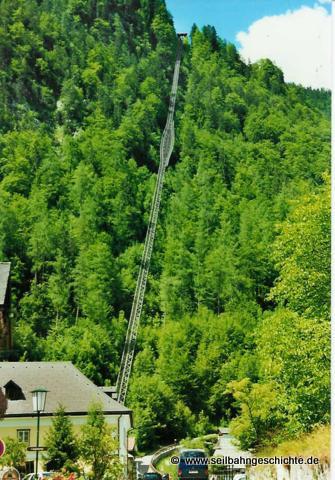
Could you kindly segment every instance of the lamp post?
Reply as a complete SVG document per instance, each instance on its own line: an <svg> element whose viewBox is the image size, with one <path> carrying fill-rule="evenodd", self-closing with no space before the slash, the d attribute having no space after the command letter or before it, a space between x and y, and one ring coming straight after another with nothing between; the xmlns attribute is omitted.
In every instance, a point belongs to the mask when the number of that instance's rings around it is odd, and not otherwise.
<svg viewBox="0 0 335 480"><path fill-rule="evenodd" d="M134 461L133 462L131 465L131 468L129 469L128 458L128 447L129 433L136 430L136 428L134 427L130 427L132 428L127 429L126 434L126 447L127 451L126 466L126 478L134 478L134 465L135 467L135 474L137 470L137 468ZM130 470L131 475L129 477L129 470Z"/></svg>
<svg viewBox="0 0 335 480"><path fill-rule="evenodd" d="M48 391L43 387L38 387L32 391L33 411L37 413L37 429L36 452L36 459L35 474L36 480L38 477L38 466L39 450L38 452L39 445L39 441L40 419L40 413L44 411L45 409L46 398Z"/></svg>

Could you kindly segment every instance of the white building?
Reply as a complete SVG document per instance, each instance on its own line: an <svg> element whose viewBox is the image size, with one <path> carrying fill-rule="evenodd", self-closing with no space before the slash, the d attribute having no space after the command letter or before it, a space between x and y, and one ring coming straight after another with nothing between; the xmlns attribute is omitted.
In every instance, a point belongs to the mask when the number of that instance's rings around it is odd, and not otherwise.
<svg viewBox="0 0 335 480"><path fill-rule="evenodd" d="M4 417L0 422L0 439L10 437L19 439L27 444L27 448L36 446L37 422L37 414L33 411L32 390L42 386L48 390L45 409L40 416L40 445L44 446L45 437L52 423L52 417L60 406L64 407L66 413L72 421L74 433L79 433L80 427L86 423L88 411L92 404L99 404L103 411L107 423L114 426L119 442L119 455L121 460L125 465L128 457L127 446L128 439L126 434L132 425L132 418L130 410L110 397L104 390L93 383L70 362L0 362L0 386L3 390L8 400L8 407ZM26 463L26 472L34 472L35 452L27 450ZM43 470L43 459L40 454L38 469Z"/></svg>

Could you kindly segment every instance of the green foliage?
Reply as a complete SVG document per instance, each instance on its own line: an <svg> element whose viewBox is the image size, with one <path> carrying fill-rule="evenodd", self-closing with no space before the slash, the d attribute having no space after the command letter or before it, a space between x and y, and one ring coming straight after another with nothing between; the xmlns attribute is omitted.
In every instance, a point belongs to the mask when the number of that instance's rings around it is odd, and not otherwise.
<svg viewBox="0 0 335 480"><path fill-rule="evenodd" d="M77 261L75 273L76 281L75 288L78 298L78 303L82 308L84 315L96 323L99 322L103 324L107 322L111 312L111 306L113 302L112 296L113 290L113 261L108 244L98 242L92 245L87 249L80 252Z"/></svg>
<svg viewBox="0 0 335 480"><path fill-rule="evenodd" d="M329 305L329 203L327 174L330 154L329 93L285 84L282 72L267 58L249 66L241 60L235 46L219 38L213 26L193 27L190 42L184 45L176 115L176 145L167 174L149 277L133 378L128 401L134 409L139 443L142 450L234 420L234 428L245 447L306 431L329 417L328 379L320 377L322 357L317 345L318 340L327 353ZM53 1L15 0L1 2L0 183L0 261L12 261L12 312L16 355L23 360L70 360L99 385L115 382L140 263L158 165L160 137L165 124L177 41L172 19L163 0L57 0ZM300 347L295 356L286 355L294 343ZM266 356L274 358L273 372L266 363ZM278 334L271 343L272 322ZM302 371L295 383L293 371Z"/></svg>
<svg viewBox="0 0 335 480"><path fill-rule="evenodd" d="M257 345L261 375L266 381L272 380L278 385L278 389L282 398L282 406L286 418L284 435L292 436L299 432L309 431L318 424L326 423L329 419L330 383L330 326L327 320L318 321L303 318L287 310L277 310L276 312L265 317L261 327Z"/></svg>
<svg viewBox="0 0 335 480"><path fill-rule="evenodd" d="M92 379L101 384L116 377L125 326L122 311L129 314L136 272L139 262L153 186L151 171L156 169L160 130L166 114L165 100L170 87L170 71L165 71L165 63L171 64L174 56L176 41L171 19L162 2L100 2L96 3L71 1L43 2L17 0L1 4L3 47L0 52L4 73L2 78L0 156L0 259L11 259L13 268L12 311L15 318L15 342L19 358L33 360L67 358L73 360Z"/></svg>
<svg viewBox="0 0 335 480"><path fill-rule="evenodd" d="M164 442L173 442L175 438L181 438L184 432L192 433L192 426L194 422L190 409L180 400L176 401L175 397L172 390L158 375L152 376L146 376L142 375L132 381L129 397L134 413L135 423L137 432L138 446L139 451L144 451L152 449L164 438Z"/></svg>
<svg viewBox="0 0 335 480"><path fill-rule="evenodd" d="M242 447L246 448L276 443L308 431L321 424L329 422L330 382L330 358L329 323L324 320L318 323L301 317L291 311L279 309L271 314L266 314L259 330L256 351L259 368L259 383L253 383L247 378L230 382L226 388L233 394L240 413L231 423L232 431L240 441Z"/></svg>
<svg viewBox="0 0 335 480"><path fill-rule="evenodd" d="M232 434L238 439L242 448L246 449L257 444L270 436L274 430L280 426L280 414L277 394L273 385L260 383L252 384L248 378L232 382L227 385L227 389L233 394L241 411L240 415L232 421L230 425Z"/></svg>
<svg viewBox="0 0 335 480"><path fill-rule="evenodd" d="M44 358L51 361L60 360L72 361L81 371L99 385L103 385L106 379L116 379L117 372L116 367L119 362L118 352L122 343L124 330L122 322L122 318L112 320L112 328L108 329L105 326L92 324L90 321L81 319L75 325L68 327L62 325L54 327L50 332L44 344ZM114 343L109 339L113 337Z"/></svg>
<svg viewBox="0 0 335 480"><path fill-rule="evenodd" d="M300 102L313 108L317 108L328 118L330 118L331 112L331 98L328 91L324 89L315 90L311 88L304 88L304 87L292 84L290 88L299 98Z"/></svg>
<svg viewBox="0 0 335 480"><path fill-rule="evenodd" d="M6 450L4 455L0 459L0 465L4 467L10 466L19 469L25 464L26 452L27 445L24 443L10 437L6 437L4 440L6 446Z"/></svg>
<svg viewBox="0 0 335 480"><path fill-rule="evenodd" d="M285 87L284 80L283 72L277 67L268 59L264 59L253 65L252 72L255 77L259 80L261 84L274 93L278 94L283 92Z"/></svg>
<svg viewBox="0 0 335 480"><path fill-rule="evenodd" d="M82 461L90 466L89 478L97 480L114 480L121 477L122 467L119 461L118 452L118 441L113 431L112 427L107 424L100 406L94 404L88 413L87 423L81 428L80 449L80 453Z"/></svg>
<svg viewBox="0 0 335 480"><path fill-rule="evenodd" d="M46 459L45 459L48 470L52 470L55 471L60 470L64 467L68 468L75 463L78 457L78 449L77 440L74 436L70 419L66 414L63 407L59 407L52 420L52 424L48 432L46 440L46 446L48 450Z"/></svg>
<svg viewBox="0 0 335 480"><path fill-rule="evenodd" d="M329 123L313 107L304 105L292 93L293 87L285 85L282 72L267 59L249 68L240 66L238 57L218 40L213 29L205 28L203 32L193 28L188 82L182 119L180 125L180 158L174 171L168 173L168 185L171 190L165 216L166 235L164 244L160 285L161 307L165 314L163 325L157 327L157 337L142 337L135 372L134 385L146 384L148 375L155 375L171 389L176 400L185 403L195 416L193 430L210 428L210 423L229 422L244 448L293 436L328 418L329 404L328 379L316 375L313 382L314 368L324 372L319 353L326 350L329 288L329 201L324 173L329 167ZM278 354L263 349L274 347L273 334L283 350L278 356L295 350L294 344L301 346L301 359L288 357L287 372L296 370L308 351L315 361L303 369L298 381L268 373L263 360ZM275 301L307 317L289 317L296 334L283 332L284 324L272 317L264 327L262 313L276 308ZM313 349L322 333L303 336L303 328L310 329L317 318L325 337L319 351ZM164 441L168 437L157 427L154 432ZM138 408L136 394L129 397L134 408ZM148 416L148 420L162 407L156 406ZM266 331L270 337L266 340L262 333Z"/></svg>
<svg viewBox="0 0 335 480"><path fill-rule="evenodd" d="M330 233L329 225L330 221L330 180L327 178L327 184L312 194L304 196L296 200L292 210L285 222L281 225L279 234L274 245L274 255L279 272L279 276L271 292L270 298L276 299L278 303L285 304L291 309L309 318L315 318L327 319L330 315Z"/></svg>

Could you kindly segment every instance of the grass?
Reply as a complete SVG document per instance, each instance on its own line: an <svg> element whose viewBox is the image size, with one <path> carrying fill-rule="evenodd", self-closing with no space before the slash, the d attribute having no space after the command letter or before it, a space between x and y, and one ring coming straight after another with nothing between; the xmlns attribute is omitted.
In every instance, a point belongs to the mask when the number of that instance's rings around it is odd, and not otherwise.
<svg viewBox="0 0 335 480"><path fill-rule="evenodd" d="M170 459L173 455L177 455L179 454L178 449L177 449L172 452L170 452L167 456L160 460L156 467L158 471L164 473L168 473L170 477L170 479L176 480L177 478L177 466L170 463Z"/></svg>
<svg viewBox="0 0 335 480"><path fill-rule="evenodd" d="M301 456L305 458L312 456L318 458L322 462L330 463L330 426L326 425L318 428L309 434L305 434L293 440L284 442L276 447L271 449L269 448L262 449L261 451L255 452L257 456Z"/></svg>

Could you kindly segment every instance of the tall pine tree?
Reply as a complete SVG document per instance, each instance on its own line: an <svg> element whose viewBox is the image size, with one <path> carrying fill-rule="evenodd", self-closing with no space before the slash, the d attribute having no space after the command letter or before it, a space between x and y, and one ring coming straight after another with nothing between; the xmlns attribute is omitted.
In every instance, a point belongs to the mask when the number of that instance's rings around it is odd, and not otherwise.
<svg viewBox="0 0 335 480"><path fill-rule="evenodd" d="M77 441L73 432L71 421L66 415L64 407L60 406L52 420L52 425L48 433L46 443L48 450L48 455L46 463L48 469L53 470L59 470L65 466L69 467L78 459L78 452Z"/></svg>

